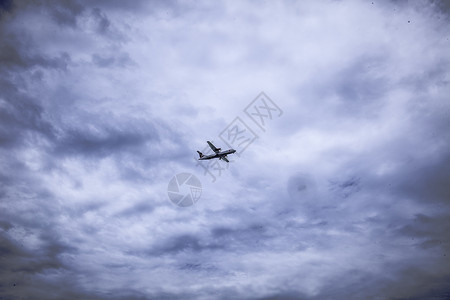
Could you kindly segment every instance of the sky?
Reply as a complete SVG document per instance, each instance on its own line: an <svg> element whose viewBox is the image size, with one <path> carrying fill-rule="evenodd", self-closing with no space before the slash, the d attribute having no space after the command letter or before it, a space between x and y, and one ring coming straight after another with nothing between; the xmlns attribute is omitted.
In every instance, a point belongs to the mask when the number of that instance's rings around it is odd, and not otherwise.
<svg viewBox="0 0 450 300"><path fill-rule="evenodd" d="M450 299L450 4L445 1L202 1L9 1L0 1L0 299L283 299L409 299ZM170 202L169 183L183 172L200 182L195 204L183 207ZM235 148L238 153L229 155L230 163L220 161L198 162L196 150L207 152L207 139L223 149ZM180 183L180 195L190 195L191 186Z"/></svg>

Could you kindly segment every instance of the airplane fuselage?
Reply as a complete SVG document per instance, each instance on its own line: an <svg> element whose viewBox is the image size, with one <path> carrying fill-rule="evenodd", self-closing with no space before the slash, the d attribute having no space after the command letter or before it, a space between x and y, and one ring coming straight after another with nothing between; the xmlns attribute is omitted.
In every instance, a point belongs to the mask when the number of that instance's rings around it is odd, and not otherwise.
<svg viewBox="0 0 450 300"><path fill-rule="evenodd" d="M216 153L209 155L204 155L198 159L201 160L207 160L216 158L220 158L225 156L229 154L235 153L237 151L233 149L228 149L230 150L227 150Z"/></svg>

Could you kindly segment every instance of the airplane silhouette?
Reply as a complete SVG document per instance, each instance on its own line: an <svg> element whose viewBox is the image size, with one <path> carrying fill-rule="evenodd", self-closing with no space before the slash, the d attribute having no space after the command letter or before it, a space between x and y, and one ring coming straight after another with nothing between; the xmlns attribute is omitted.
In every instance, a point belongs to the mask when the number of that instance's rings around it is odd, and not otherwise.
<svg viewBox="0 0 450 300"><path fill-rule="evenodd" d="M200 157L199 160L207 160L215 158L218 158L227 162L228 164L229 160L228 161L227 156L228 154L232 154L236 152L236 150L232 149L224 150L226 151L221 151L221 148L217 148L209 141L207 141L207 142L210 147L214 152L214 154L209 155L205 155L201 153L201 152L197 150L198 153Z"/></svg>

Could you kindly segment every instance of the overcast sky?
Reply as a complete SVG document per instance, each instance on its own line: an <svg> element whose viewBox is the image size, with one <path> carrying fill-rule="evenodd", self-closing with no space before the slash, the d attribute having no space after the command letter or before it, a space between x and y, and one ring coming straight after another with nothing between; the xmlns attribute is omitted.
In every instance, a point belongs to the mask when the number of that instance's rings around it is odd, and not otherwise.
<svg viewBox="0 0 450 300"><path fill-rule="evenodd" d="M92 1L0 1L0 299L450 299L450 4L442 1ZM202 184L201 198L191 207L179 207L170 202L167 190L171 177L184 172L194 174ZM221 148L235 147L239 153L229 156L231 163L198 164L196 150L206 150L208 139ZM226 140L237 125L246 130L247 138Z"/></svg>

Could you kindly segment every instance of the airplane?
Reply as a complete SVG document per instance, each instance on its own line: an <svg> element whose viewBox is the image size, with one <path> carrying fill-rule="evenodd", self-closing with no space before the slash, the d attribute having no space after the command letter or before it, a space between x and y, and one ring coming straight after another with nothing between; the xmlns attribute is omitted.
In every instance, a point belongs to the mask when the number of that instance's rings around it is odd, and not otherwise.
<svg viewBox="0 0 450 300"><path fill-rule="evenodd" d="M221 151L221 148L217 148L209 141L207 141L207 142L210 147L214 152L215 153L210 155L206 155L202 154L200 151L197 151L200 157L199 160L207 160L215 158L219 158L219 160L223 160L227 162L228 164L229 160L228 161L227 156L228 154L232 154L236 152L236 150L232 149L224 150L226 151Z"/></svg>

